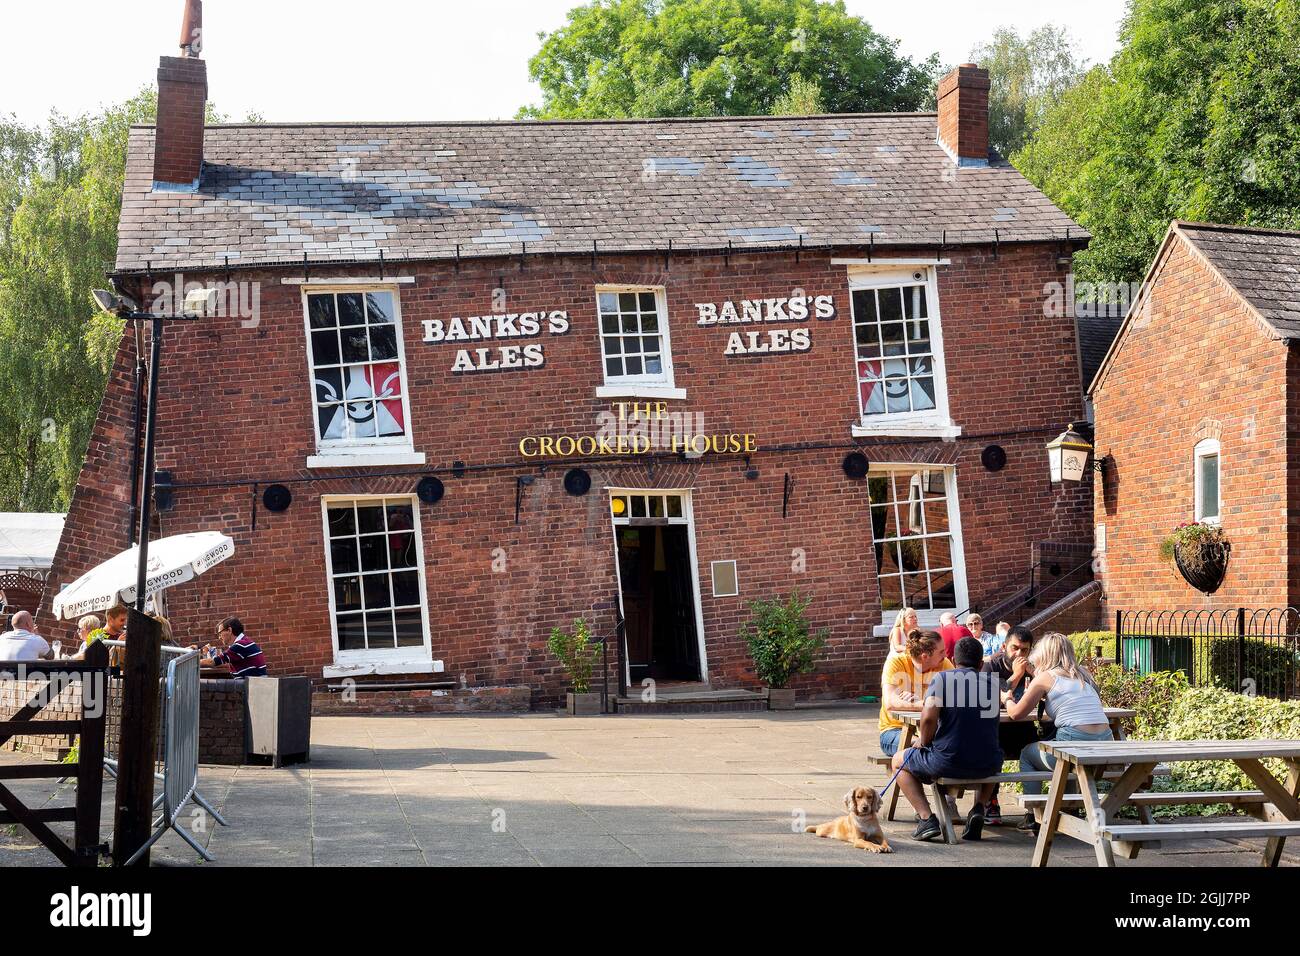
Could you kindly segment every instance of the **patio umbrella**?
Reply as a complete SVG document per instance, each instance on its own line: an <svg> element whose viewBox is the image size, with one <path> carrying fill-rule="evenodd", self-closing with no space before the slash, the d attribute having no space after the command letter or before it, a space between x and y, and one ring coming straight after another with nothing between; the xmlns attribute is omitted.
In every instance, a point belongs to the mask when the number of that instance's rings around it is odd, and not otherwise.
<svg viewBox="0 0 1300 956"><path fill-rule="evenodd" d="M210 531L169 536L148 542L146 597L187 581L234 555L234 540L219 532ZM118 604L129 606L136 602L138 546L122 552L84 574L58 594L52 602L52 611L59 619L72 620L85 614L104 611Z"/></svg>

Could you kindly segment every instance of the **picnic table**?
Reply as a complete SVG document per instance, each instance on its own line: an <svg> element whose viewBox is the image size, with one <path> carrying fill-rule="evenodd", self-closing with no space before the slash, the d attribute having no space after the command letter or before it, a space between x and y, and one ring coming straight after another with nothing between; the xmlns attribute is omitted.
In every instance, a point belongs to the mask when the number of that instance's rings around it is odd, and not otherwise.
<svg viewBox="0 0 1300 956"><path fill-rule="evenodd" d="M1287 836L1300 836L1300 740L1272 740L1140 741L1042 741L1040 747L1057 758L1048 793L1036 810L1041 824L1032 865L1046 866L1055 835L1059 832L1093 845L1099 866L1113 867L1115 850L1131 860L1142 846L1167 840L1238 838L1265 838L1267 842L1261 863L1277 867ZM1258 791L1222 791L1193 793L1137 794L1159 763L1231 760L1257 785ZM1151 805L1229 803L1243 807L1253 818L1222 823L1201 822L1173 825L1156 825L1153 820L1134 824L1113 822L1120 807L1129 803L1149 811ZM1289 772L1284 786L1260 763L1263 758L1282 759ZM1119 772L1119 777L1103 797L1096 786L1101 777ZM1085 812L1082 819L1064 812L1067 804L1081 805ZM1067 794L1071 773L1077 778L1079 794Z"/></svg>
<svg viewBox="0 0 1300 956"><path fill-rule="evenodd" d="M1050 773L1039 771L997 773L978 780L959 780L942 778L932 784L938 806L938 814L945 843L956 844L957 838L953 824L961 821L956 809L954 797L967 789L986 783L1008 783L1047 782L1051 777ZM921 720L921 711L890 709L888 714L903 723L904 728L898 748L900 752L913 745ZM1124 722L1135 717L1136 711L1128 708L1105 707L1104 711L1115 738L1125 739ZM1030 723L1036 720L1045 724L1052 724L1049 717L1028 716L1015 721L1003 708L999 718L1001 723ZM885 820L895 820L899 797L899 788L895 785L891 789ZM1154 822L1149 809L1140 810L1144 822ZM886 767L889 763L889 758L875 758Z"/></svg>

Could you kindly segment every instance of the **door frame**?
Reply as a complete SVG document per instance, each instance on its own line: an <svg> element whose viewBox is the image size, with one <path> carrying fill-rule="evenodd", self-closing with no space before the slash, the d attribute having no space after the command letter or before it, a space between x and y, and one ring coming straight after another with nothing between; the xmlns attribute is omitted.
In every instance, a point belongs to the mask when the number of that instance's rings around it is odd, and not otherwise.
<svg viewBox="0 0 1300 956"><path fill-rule="evenodd" d="M617 495L648 494L681 495L683 504L683 514L681 519L667 519L669 524L686 525L687 535L699 658L700 682L708 684L708 665L702 609L702 596L699 577L699 564L696 546L693 495L690 488L644 488L624 486L605 486L606 512L610 520L611 538L618 593L618 607L621 620L626 620L624 608L620 565L618 558L618 528L632 525L629 517L618 517L613 514L610 502ZM625 684L631 689L630 662L621 653Z"/></svg>

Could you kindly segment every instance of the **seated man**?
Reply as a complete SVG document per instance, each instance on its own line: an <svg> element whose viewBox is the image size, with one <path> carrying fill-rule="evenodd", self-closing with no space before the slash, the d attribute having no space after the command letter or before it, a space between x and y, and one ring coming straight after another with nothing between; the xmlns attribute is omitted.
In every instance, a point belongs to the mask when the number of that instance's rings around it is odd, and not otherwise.
<svg viewBox="0 0 1300 956"><path fill-rule="evenodd" d="M880 746L883 754L893 757L897 751L904 725L901 720L890 715L891 710L921 711L925 689L934 675L953 666L945 657L942 639L936 632L913 630L907 635L904 653L891 655L886 661L882 674L882 691L879 715Z"/></svg>
<svg viewBox="0 0 1300 956"><path fill-rule="evenodd" d="M942 637L945 647L946 657L950 660L954 660L954 651L956 643L963 638L972 636L971 631L965 626L957 623L956 616L953 612L944 612L941 616L938 632Z"/></svg>
<svg viewBox="0 0 1300 956"><path fill-rule="evenodd" d="M926 692L916 745L894 755L893 768L898 771L897 784L919 817L912 839L929 840L941 835L941 829L926 799L923 786L943 777L966 779L986 777L1000 772L1003 756L998 741L1000 697L996 676L981 671L982 647L974 637L961 638L954 650L956 668L935 675ZM983 830L985 801L996 791L997 784L984 784L968 816L962 839L978 841Z"/></svg>
<svg viewBox="0 0 1300 956"><path fill-rule="evenodd" d="M217 627L216 634L219 641L226 645L224 650L215 649L210 645L205 645L201 665L206 666L228 666L232 677L262 677L267 675L266 658L259 645L246 635L241 621L237 618L229 617L222 620Z"/></svg>
<svg viewBox="0 0 1300 956"><path fill-rule="evenodd" d="M1029 628L1019 625L1010 630L1001 649L983 664L983 671L998 675L1002 691L1009 691L1015 700L1019 700L1033 676L1033 668L1028 659L1034 643L1034 636ZM1000 725L999 740L1006 760L1018 760L1023 747L1038 740L1037 728L1032 720L1016 722L1005 722ZM1003 822L996 792L988 804L985 822L996 827Z"/></svg>
<svg viewBox="0 0 1300 956"><path fill-rule="evenodd" d="M31 629L33 623L31 613L25 610L19 610L9 619L12 630L0 635L0 661L35 661L50 656L51 650L48 643Z"/></svg>

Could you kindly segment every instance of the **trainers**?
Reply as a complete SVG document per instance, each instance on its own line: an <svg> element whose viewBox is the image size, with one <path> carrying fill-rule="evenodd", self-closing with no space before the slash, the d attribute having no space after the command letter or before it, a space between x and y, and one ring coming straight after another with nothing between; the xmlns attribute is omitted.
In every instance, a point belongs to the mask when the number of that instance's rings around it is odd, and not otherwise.
<svg viewBox="0 0 1300 956"><path fill-rule="evenodd" d="M995 795L991 800L987 808L985 815L985 823L989 826L1002 826L1003 822L999 802Z"/></svg>
<svg viewBox="0 0 1300 956"><path fill-rule="evenodd" d="M985 822L984 808L977 802L972 808L967 818L961 839L968 841L977 841L981 839L983 826Z"/></svg>
<svg viewBox="0 0 1300 956"><path fill-rule="evenodd" d="M1039 830L1039 825L1031 812L1027 812L1023 820L1017 825L1017 830L1024 832L1031 832L1036 835Z"/></svg>
<svg viewBox="0 0 1300 956"><path fill-rule="evenodd" d="M934 814L923 820L919 820L911 835L914 840L925 841L929 841L941 836L941 829L937 818Z"/></svg>

